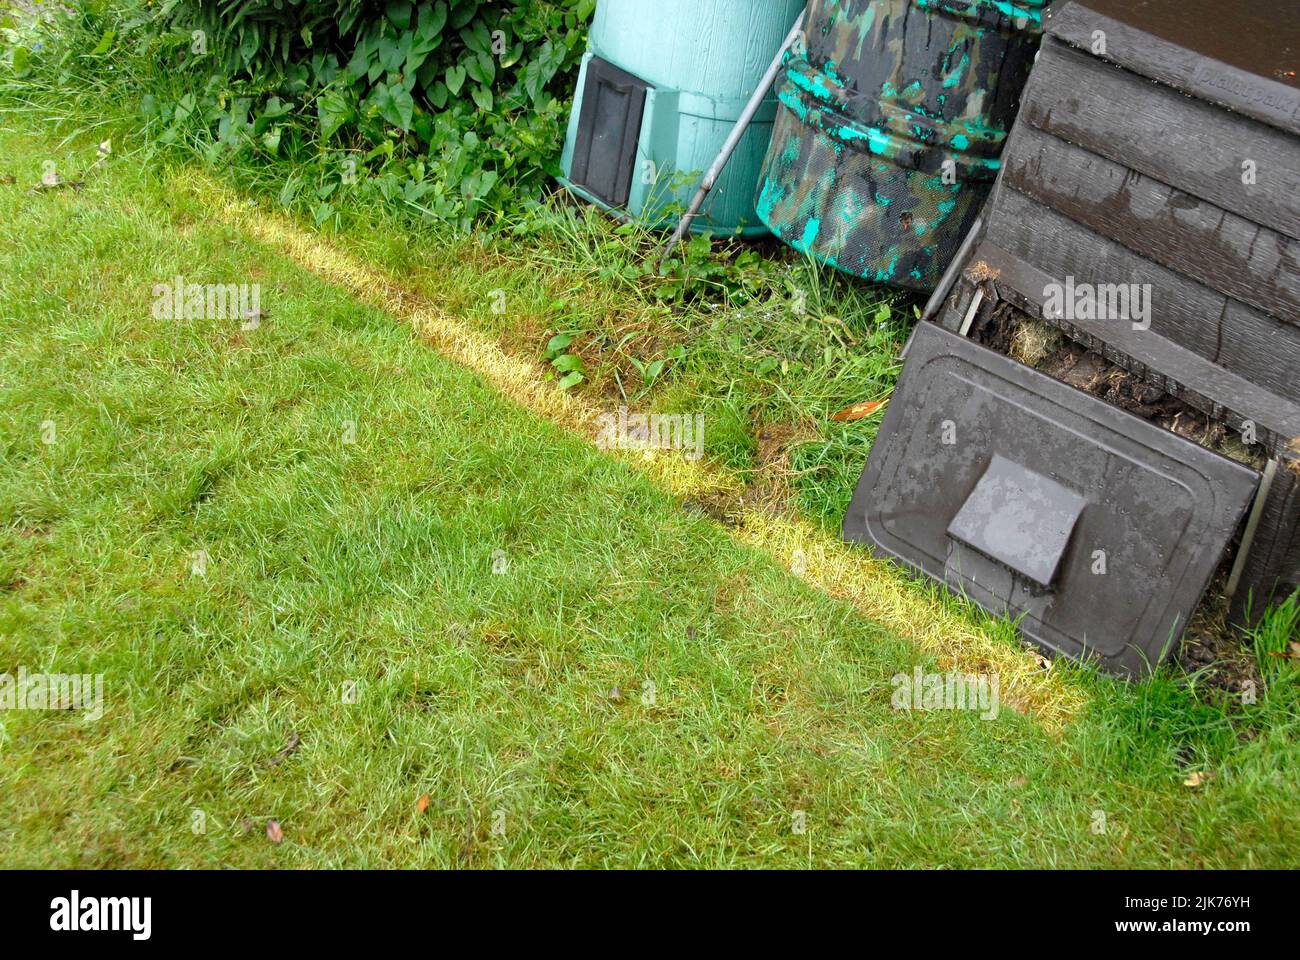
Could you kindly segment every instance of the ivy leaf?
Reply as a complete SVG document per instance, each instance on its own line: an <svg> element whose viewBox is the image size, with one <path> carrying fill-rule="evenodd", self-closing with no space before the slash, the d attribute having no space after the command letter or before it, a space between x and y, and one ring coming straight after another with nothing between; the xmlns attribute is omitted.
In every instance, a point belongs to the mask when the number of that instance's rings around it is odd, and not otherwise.
<svg viewBox="0 0 1300 960"><path fill-rule="evenodd" d="M477 57L469 57L464 62L464 66L470 79L480 84L486 83L490 82L483 72L481 66Z"/></svg>
<svg viewBox="0 0 1300 960"><path fill-rule="evenodd" d="M485 54L490 52L491 36L483 23L479 22L468 28L460 31L460 37L470 51L476 54Z"/></svg>
<svg viewBox="0 0 1300 960"><path fill-rule="evenodd" d="M354 117L354 111L348 98L339 88L331 88L324 91L317 100L317 113L319 119L322 139L327 140Z"/></svg>
<svg viewBox="0 0 1300 960"><path fill-rule="evenodd" d="M523 41L518 41L501 57L500 64L501 69L507 69L517 64L523 55L525 49L525 45Z"/></svg>
<svg viewBox="0 0 1300 960"><path fill-rule="evenodd" d="M484 170L480 176L476 197L480 198L485 197L489 194L499 178L499 174L494 170Z"/></svg>
<svg viewBox="0 0 1300 960"><path fill-rule="evenodd" d="M491 89L484 85L477 85L472 89L471 94L474 101L483 111L491 111L494 101Z"/></svg>
<svg viewBox="0 0 1300 960"><path fill-rule="evenodd" d="M457 65L448 68L445 78L446 85L452 96L458 96L464 84L467 73L464 67Z"/></svg>
<svg viewBox="0 0 1300 960"><path fill-rule="evenodd" d="M352 56L347 65L346 70L347 74L354 82L367 75L369 67L369 54L368 41L363 38L357 45Z"/></svg>
<svg viewBox="0 0 1300 960"><path fill-rule="evenodd" d="M386 139L384 142L375 147L365 155L362 162L366 164L382 155L391 161L395 148L394 142L390 139Z"/></svg>
<svg viewBox="0 0 1300 960"><path fill-rule="evenodd" d="M402 72L405 77L416 78L420 69L428 58L432 48L427 49L417 46L412 46L406 57Z"/></svg>
<svg viewBox="0 0 1300 960"><path fill-rule="evenodd" d="M292 103L284 102L279 97L271 96L254 124L254 135L259 136L266 132L274 121L285 116L292 111Z"/></svg>
<svg viewBox="0 0 1300 960"><path fill-rule="evenodd" d="M390 0L386 9L386 15L389 21L400 31L406 31L410 29L412 7L409 0Z"/></svg>
<svg viewBox="0 0 1300 960"><path fill-rule="evenodd" d="M385 71L394 72L400 69L406 55L396 39L389 36L385 36L380 39L378 47L378 58L380 63Z"/></svg>
<svg viewBox="0 0 1300 960"><path fill-rule="evenodd" d="M454 29L459 30L467 24L475 15L478 11L479 5L477 0L456 0L451 17L451 24Z"/></svg>
<svg viewBox="0 0 1300 960"><path fill-rule="evenodd" d="M449 92L446 84L439 80L435 82L431 88L424 82L422 77L422 85L427 91L426 95L431 105L436 109L440 110L445 107L449 96Z"/></svg>
<svg viewBox="0 0 1300 960"><path fill-rule="evenodd" d="M412 95L399 85L390 86L381 84L377 89L375 103L383 119L405 132L410 129L414 108Z"/></svg>
<svg viewBox="0 0 1300 960"><path fill-rule="evenodd" d="M557 47L547 40L539 48L535 57L530 61L525 69L525 89L532 101L536 103L547 85L562 65L567 49L562 45Z"/></svg>
<svg viewBox="0 0 1300 960"><path fill-rule="evenodd" d="M445 2L439 2L434 5L421 5L416 33L417 45L421 48L434 49L440 44L442 39L441 32L446 22L448 12Z"/></svg>

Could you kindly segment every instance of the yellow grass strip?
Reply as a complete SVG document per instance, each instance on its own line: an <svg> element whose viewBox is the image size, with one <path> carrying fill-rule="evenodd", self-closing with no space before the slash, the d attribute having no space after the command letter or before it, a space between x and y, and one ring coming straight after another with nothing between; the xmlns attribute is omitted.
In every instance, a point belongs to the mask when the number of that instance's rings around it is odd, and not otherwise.
<svg viewBox="0 0 1300 960"><path fill-rule="evenodd" d="M1003 704L1034 716L1047 730L1060 731L1086 699L1078 688L1052 672L1042 670L1033 656L992 636L901 579L888 565L808 524L744 504L744 485L730 473L671 454L613 450L607 452L635 466L676 497L728 503L728 511L740 521L732 534L743 544L766 554L827 594L852 604L862 616L906 638L934 656L943 669L999 674ZM458 319L442 312L427 298L289 220L249 206L247 201L211 181L189 181L220 213L221 219L278 251L307 270L406 322L438 352L484 377L516 404L594 443L599 434L600 407L543 379L544 371L537 362L506 354L500 346Z"/></svg>
<svg viewBox="0 0 1300 960"><path fill-rule="evenodd" d="M905 583L889 565L805 522L749 511L734 535L742 542L773 557L829 596L851 603L862 616L905 638L931 654L943 670L999 675L1001 704L1032 715L1053 732L1062 728L1085 700L1079 689L1040 668L1034 655L990 636L961 616L946 609L919 588Z"/></svg>

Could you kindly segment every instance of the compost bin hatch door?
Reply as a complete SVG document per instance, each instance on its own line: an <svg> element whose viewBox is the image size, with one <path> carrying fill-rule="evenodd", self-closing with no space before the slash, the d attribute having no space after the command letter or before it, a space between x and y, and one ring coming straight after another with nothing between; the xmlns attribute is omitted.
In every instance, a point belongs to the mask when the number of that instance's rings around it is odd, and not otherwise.
<svg viewBox="0 0 1300 960"><path fill-rule="evenodd" d="M948 527L950 537L1005 565L1043 588L1050 588L1055 580L1059 564L1086 500L1066 486L1038 474L995 453L987 469Z"/></svg>
<svg viewBox="0 0 1300 960"><path fill-rule="evenodd" d="M588 63L581 110L572 163L571 179L608 205L625 207L629 199L648 84L633 75L598 57L593 57Z"/></svg>
<svg viewBox="0 0 1300 960"><path fill-rule="evenodd" d="M1092 655L1109 671L1136 675L1160 660L1188 623L1259 483L1256 472L930 323L919 326L905 367L844 523L844 538L866 543L967 595L991 611L1019 618L1023 634L1046 648L1071 656Z"/></svg>

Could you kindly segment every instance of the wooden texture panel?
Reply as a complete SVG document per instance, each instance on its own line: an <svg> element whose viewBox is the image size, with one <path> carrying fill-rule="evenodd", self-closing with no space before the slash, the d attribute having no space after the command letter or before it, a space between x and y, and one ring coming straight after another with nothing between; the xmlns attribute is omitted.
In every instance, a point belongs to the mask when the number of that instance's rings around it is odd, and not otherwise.
<svg viewBox="0 0 1300 960"><path fill-rule="evenodd" d="M1030 126L1020 125L1004 155L1004 183L1142 255L1190 277L1207 286L1286 321L1300 324L1300 243Z"/></svg>
<svg viewBox="0 0 1300 960"><path fill-rule="evenodd" d="M1062 328L1067 335L1236 430L1252 420L1261 441L1281 463L1247 559L1233 615L1243 621L1249 594L1254 615L1300 586L1300 469L1291 441L1300 435L1300 79L1300 3L1271 0L1062 0L1044 18L1047 32L986 218L984 235L940 316L948 328L960 326L977 285L987 292L986 312L1000 299ZM1095 284L1150 284L1153 320L1149 331L1135 330L1130 322L1043 316L1044 287L1067 278Z"/></svg>
<svg viewBox="0 0 1300 960"><path fill-rule="evenodd" d="M1106 158L1300 241L1300 141L1294 136L1180 94L1049 39L1044 44L1027 88L1018 123L1027 123ZM1256 184L1243 184L1243 161L1254 161Z"/></svg>
<svg viewBox="0 0 1300 960"><path fill-rule="evenodd" d="M1279 320L1145 258L1002 183L995 192L988 211L986 238L1060 283L1068 277L1094 284L1149 284L1151 289L1151 326L1143 335L1153 343L1164 338L1243 378L1249 379L1291 400L1300 400L1300 326ZM1121 336L1131 329L1127 321L1104 321L1103 328ZM1139 350L1133 355L1159 368Z"/></svg>
<svg viewBox="0 0 1300 960"><path fill-rule="evenodd" d="M1230 615L1233 622L1252 625L1270 604L1282 602L1300 586L1300 474L1293 464L1279 469L1267 497L1255 541L1251 546Z"/></svg>
<svg viewBox="0 0 1300 960"><path fill-rule="evenodd" d="M1098 30L1106 37L1105 59L1200 99L1215 103L1295 134L1300 134L1300 83L1296 75L1300 36L1300 6L1289 0L1074 0L1053 5L1045 24L1046 33L1083 49L1092 50Z"/></svg>

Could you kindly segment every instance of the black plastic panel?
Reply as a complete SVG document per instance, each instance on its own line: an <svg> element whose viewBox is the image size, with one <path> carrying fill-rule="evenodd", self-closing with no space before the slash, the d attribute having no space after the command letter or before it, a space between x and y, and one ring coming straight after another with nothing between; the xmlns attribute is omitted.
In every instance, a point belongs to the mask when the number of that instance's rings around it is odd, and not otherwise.
<svg viewBox="0 0 1300 960"><path fill-rule="evenodd" d="M1070 656L1092 656L1108 671L1136 676L1160 661L1177 640L1194 611L1258 485L1256 472L932 324L918 326L903 373L844 522L844 538L865 543L964 593L991 612L1019 618L1023 634L1049 650Z"/></svg>
<svg viewBox="0 0 1300 960"><path fill-rule="evenodd" d="M613 207L624 207L628 203L648 85L637 77L597 57L593 57L588 64L570 177L572 181Z"/></svg>

